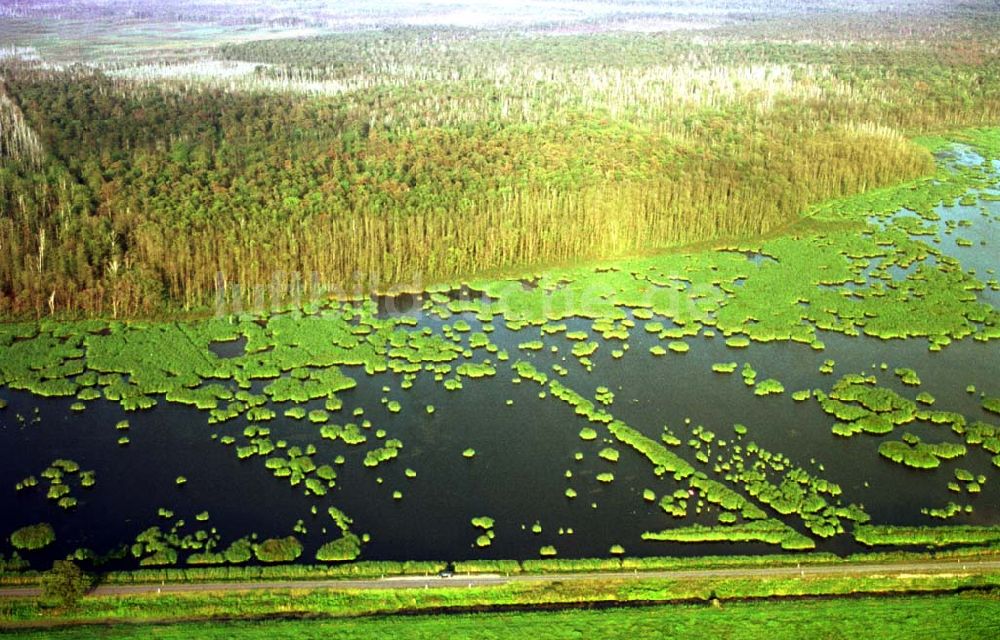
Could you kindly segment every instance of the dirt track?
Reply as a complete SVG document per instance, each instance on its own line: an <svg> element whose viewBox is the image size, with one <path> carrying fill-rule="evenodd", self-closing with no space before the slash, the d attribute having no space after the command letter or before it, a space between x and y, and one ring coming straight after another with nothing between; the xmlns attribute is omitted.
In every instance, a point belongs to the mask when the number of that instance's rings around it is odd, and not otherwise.
<svg viewBox="0 0 1000 640"><path fill-rule="evenodd" d="M683 580L722 578L741 578L843 576L852 575L860 577L877 575L892 576L959 574L964 575L1000 572L1000 560L974 561L952 560L897 563L852 563L773 567L731 568L657 571L561 573L530 575L521 574L506 576L495 574L457 575L445 578L434 576L396 576L363 580L345 579L186 583L126 585L102 585L93 590L92 595L129 595L158 593L162 594L304 589L308 590L409 589L479 587L514 583L660 579ZM0 588L0 597L34 597L40 595L40 589L33 587Z"/></svg>

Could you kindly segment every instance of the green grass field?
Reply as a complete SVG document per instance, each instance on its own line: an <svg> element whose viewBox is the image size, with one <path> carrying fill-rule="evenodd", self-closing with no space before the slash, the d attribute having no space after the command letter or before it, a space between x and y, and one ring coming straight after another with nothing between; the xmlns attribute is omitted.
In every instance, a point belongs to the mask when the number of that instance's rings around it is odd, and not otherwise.
<svg viewBox="0 0 1000 640"><path fill-rule="evenodd" d="M868 638L897 639L995 638L1000 627L1000 596L995 593L970 593L965 595L732 603L717 607L706 605L659 606L624 609L402 617L325 621L284 621L245 623L184 624L164 626L137 625L75 628L61 631L23 632L16 637L37 638L150 638L163 639L262 638L281 637L337 639L348 638L485 639L522 638L550 639L577 638L700 638L754 639L761 638Z"/></svg>

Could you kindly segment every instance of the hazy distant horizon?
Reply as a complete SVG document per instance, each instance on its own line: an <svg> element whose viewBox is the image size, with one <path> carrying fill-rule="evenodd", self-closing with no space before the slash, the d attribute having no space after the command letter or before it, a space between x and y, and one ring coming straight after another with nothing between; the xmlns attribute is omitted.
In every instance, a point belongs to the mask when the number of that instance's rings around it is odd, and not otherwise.
<svg viewBox="0 0 1000 640"><path fill-rule="evenodd" d="M784 16L822 16L853 11L913 14L937 9L957 10L957 5L943 0L904 0L888 3L859 0L669 0L487 0L481 3L471 0L288 0L273 2L262 0L183 0L179 3L148 0L8 0L0 6L0 49L52 63L119 61L137 53L146 57L152 52L164 61L187 59L202 49L226 42L322 35L332 33L397 28L509 29L544 34L695 31Z"/></svg>
<svg viewBox="0 0 1000 640"><path fill-rule="evenodd" d="M803 1L723 0L488 0L481 2L473 0L343 0L187 0L166 3L152 0L11 0L0 7L0 18L20 18L43 17L55 19L88 16L97 19L199 21L228 20L245 23L298 23L327 28L366 24L371 26L412 25L434 25L468 27L509 26L591 21L610 18L653 17L691 19L760 13L824 12L832 10L882 11L909 10L952 5L945 0L901 0L894 2L878 2L867 0L809 0Z"/></svg>

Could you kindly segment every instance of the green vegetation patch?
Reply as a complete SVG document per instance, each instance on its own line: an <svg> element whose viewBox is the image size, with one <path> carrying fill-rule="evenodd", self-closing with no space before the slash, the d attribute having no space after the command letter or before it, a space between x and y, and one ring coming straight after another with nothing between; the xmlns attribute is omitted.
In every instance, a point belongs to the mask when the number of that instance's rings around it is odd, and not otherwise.
<svg viewBox="0 0 1000 640"><path fill-rule="evenodd" d="M717 526L707 526L698 524L655 532L644 532L641 539L647 540L698 543L709 542L761 542L774 545L779 545L786 550L799 550L815 548L815 541L801 534L778 520L770 519L740 524Z"/></svg>
<svg viewBox="0 0 1000 640"><path fill-rule="evenodd" d="M929 526L859 525L854 528L854 536L857 541L868 546L890 545L909 546L985 545L1000 542L1000 526L975 526L971 525L951 526Z"/></svg>
<svg viewBox="0 0 1000 640"><path fill-rule="evenodd" d="M255 545L253 549L255 557L260 561L266 563L284 563L296 561L302 553L303 548L298 539L293 536L289 536L284 538L275 538L267 539Z"/></svg>
<svg viewBox="0 0 1000 640"><path fill-rule="evenodd" d="M878 450L880 455L893 461L913 468L926 469L933 469L938 467L942 460L954 459L965 455L966 448L963 444L947 442L932 443L925 443L912 435L909 439L902 441L885 441L880 444Z"/></svg>
<svg viewBox="0 0 1000 640"><path fill-rule="evenodd" d="M13 547L20 550L36 550L45 548L54 542L56 538L55 532L50 524L46 523L41 523L19 528L11 534L10 541Z"/></svg>
<svg viewBox="0 0 1000 640"><path fill-rule="evenodd" d="M620 456L620 452L610 447L605 447L597 454L602 458L610 462L617 462Z"/></svg>
<svg viewBox="0 0 1000 640"><path fill-rule="evenodd" d="M781 382L773 378L769 378L757 383L754 389L754 394L758 396L763 396L783 393L785 389Z"/></svg>
<svg viewBox="0 0 1000 640"><path fill-rule="evenodd" d="M346 534L340 538L323 544L317 551L316 556L316 560L322 562L343 562L356 560L361 555L361 543L358 537L352 534Z"/></svg>

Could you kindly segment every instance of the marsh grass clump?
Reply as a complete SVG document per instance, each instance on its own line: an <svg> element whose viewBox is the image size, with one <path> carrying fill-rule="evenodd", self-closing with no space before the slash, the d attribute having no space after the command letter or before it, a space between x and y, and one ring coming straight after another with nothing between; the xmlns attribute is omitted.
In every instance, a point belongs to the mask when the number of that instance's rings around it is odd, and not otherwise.
<svg viewBox="0 0 1000 640"><path fill-rule="evenodd" d="M766 379L756 384L754 391L754 394L758 396L763 396L775 394L780 394L784 392L784 386L778 380L771 378L773 379Z"/></svg>
<svg viewBox="0 0 1000 640"><path fill-rule="evenodd" d="M666 513L676 518L682 518L686 517L688 504L687 500L689 496L687 491L680 489L671 494L667 494L662 496L658 504L661 509Z"/></svg>
<svg viewBox="0 0 1000 640"><path fill-rule="evenodd" d="M545 385L548 381L548 376L544 373L538 371L530 362L522 361L516 361L512 367L520 378L533 381L540 385Z"/></svg>
<svg viewBox="0 0 1000 640"><path fill-rule="evenodd" d="M487 377L491 377L496 374L496 370L494 366L488 362L474 363L476 362L467 362L459 365L456 369L456 374L473 379Z"/></svg>
<svg viewBox="0 0 1000 640"><path fill-rule="evenodd" d="M940 519L949 519L964 512L971 512L971 505L967 505L967 509L953 502L948 502L943 508L925 508L921 509L921 513L928 516Z"/></svg>
<svg viewBox="0 0 1000 640"><path fill-rule="evenodd" d="M965 455L966 449L964 445L956 443L944 442L929 444L910 434L906 434L903 441L886 441L881 443L878 449L880 455L895 462L914 468L923 469L933 469L939 467L942 460L954 459Z"/></svg>
<svg viewBox="0 0 1000 640"><path fill-rule="evenodd" d="M900 396L891 390L876 386L876 380L873 376L847 375L840 379L833 387L829 395L818 393L817 398L823 411L839 420L832 429L835 434L847 437L862 432L878 435L890 433L896 426L908 423L920 416L915 402Z"/></svg>
<svg viewBox="0 0 1000 640"><path fill-rule="evenodd" d="M321 424L327 422L329 419L329 414L325 410L321 409L316 409L308 412L308 418L310 422L317 424Z"/></svg>
<svg viewBox="0 0 1000 640"><path fill-rule="evenodd" d="M606 447L599 451L598 456L610 462L617 462L620 456L620 452L610 447Z"/></svg>
<svg viewBox="0 0 1000 640"><path fill-rule="evenodd" d="M1000 415L1000 396L987 396L983 398L982 405L983 409L989 412Z"/></svg>
<svg viewBox="0 0 1000 640"><path fill-rule="evenodd" d="M87 488L95 486L96 482L96 472L91 470L89 471L81 471L79 476L80 482L81 487Z"/></svg>
<svg viewBox="0 0 1000 640"><path fill-rule="evenodd" d="M13 532L10 537L11 544L15 549L24 550L36 550L45 548L54 542L56 538L55 533L51 525L47 523L41 523L24 527Z"/></svg>
<svg viewBox="0 0 1000 640"><path fill-rule="evenodd" d="M611 390L604 386L598 386L595 395L595 400L603 405L608 406L613 403L615 395Z"/></svg>
<svg viewBox="0 0 1000 640"><path fill-rule="evenodd" d="M81 401L91 401L96 400L102 397L102 393L97 389L93 387L84 387L77 395L77 399Z"/></svg>
<svg viewBox="0 0 1000 640"><path fill-rule="evenodd" d="M714 363L711 367L712 371L718 373L727 374L735 372L738 366L737 362L728 362L726 363Z"/></svg>
<svg viewBox="0 0 1000 640"><path fill-rule="evenodd" d="M316 560L323 562L344 562L356 560L360 556L361 550L361 541L355 534L345 533L341 538L323 544L318 550L316 554Z"/></svg>
<svg viewBox="0 0 1000 640"><path fill-rule="evenodd" d="M975 476L969 471L965 469L959 468L954 469L954 475L956 479L962 482L971 482L975 480Z"/></svg>
<svg viewBox="0 0 1000 640"><path fill-rule="evenodd" d="M915 370L908 368L894 368L894 374L901 379L902 384L913 386L920 386L921 381Z"/></svg>
<svg viewBox="0 0 1000 640"><path fill-rule="evenodd" d="M261 562L268 563L286 563L295 561L301 555L303 548L298 539L293 536L286 536L288 537L278 539L274 538L264 540L253 547L255 557Z"/></svg>
<svg viewBox="0 0 1000 640"><path fill-rule="evenodd" d="M471 459L475 457L476 455L476 450L472 448L466 448L462 453L463 457L467 459Z"/></svg>
<svg viewBox="0 0 1000 640"><path fill-rule="evenodd" d="M594 354L599 347L598 343L593 341L589 342L578 342L574 344L571 351L572 355L580 359L586 358Z"/></svg>
<svg viewBox="0 0 1000 640"><path fill-rule="evenodd" d="M222 557L230 564L242 564L249 561L253 556L253 544L246 538L241 538L231 543L222 553Z"/></svg>

